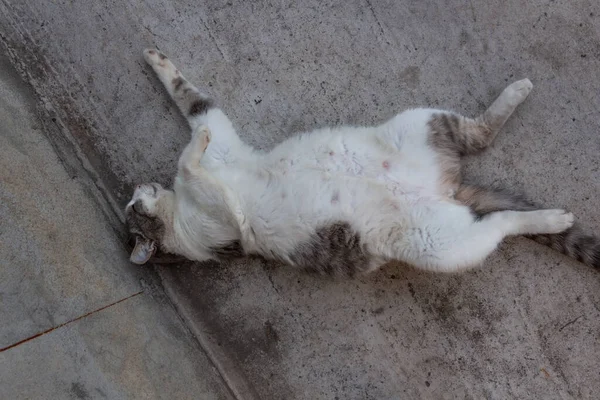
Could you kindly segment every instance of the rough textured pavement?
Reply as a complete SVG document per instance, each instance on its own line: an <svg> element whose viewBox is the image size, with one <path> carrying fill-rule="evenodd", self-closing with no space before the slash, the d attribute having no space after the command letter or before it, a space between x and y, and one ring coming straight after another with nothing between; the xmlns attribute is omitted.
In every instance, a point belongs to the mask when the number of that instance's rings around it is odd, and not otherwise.
<svg viewBox="0 0 600 400"><path fill-rule="evenodd" d="M101 205L85 173L65 159L59 159L44 134L53 129L35 112L36 101L28 86L21 81L6 59L1 59L0 67L0 399L168 399L177 398L228 399L232 396L216 370L160 289L156 287L155 278L138 270L128 263L126 249Z"/></svg>
<svg viewBox="0 0 600 400"><path fill-rule="evenodd" d="M0 2L0 30L14 64L27 76L48 111L84 154L108 203L123 207L134 183L152 179L168 185L175 171L176 160L189 135L185 123L140 55L144 47L157 46L172 58L185 75L219 100L247 142L264 149L299 131L340 123L369 124L378 122L409 106L447 107L472 116L480 112L513 80L530 77L535 89L506 126L491 150L469 163L468 175L484 183L500 183L524 190L535 200L572 210L590 229L600 227L600 3L589 0L401 1L354 0L342 2L145 1L54 2L5 0ZM600 358L600 274L523 238L508 241L480 270L453 276L426 274L396 264L361 280L332 282L255 260L228 265L185 265L158 268L166 290L236 394L246 397L314 399L469 398L596 398L600 388L597 363ZM240 369L228 378L232 364ZM57 148L65 147L56 136Z"/></svg>

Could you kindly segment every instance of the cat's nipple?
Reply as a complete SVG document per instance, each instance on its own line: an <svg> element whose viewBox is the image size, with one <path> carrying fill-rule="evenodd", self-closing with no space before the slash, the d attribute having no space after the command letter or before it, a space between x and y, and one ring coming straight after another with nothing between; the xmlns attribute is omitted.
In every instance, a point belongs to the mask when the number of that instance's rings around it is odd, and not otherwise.
<svg viewBox="0 0 600 400"><path fill-rule="evenodd" d="M390 166L389 162L386 160L387 161L383 161L382 165L384 169L389 170Z"/></svg>
<svg viewBox="0 0 600 400"><path fill-rule="evenodd" d="M332 196L331 200L331 204L335 204L339 202L339 197L340 195L338 191L336 191Z"/></svg>

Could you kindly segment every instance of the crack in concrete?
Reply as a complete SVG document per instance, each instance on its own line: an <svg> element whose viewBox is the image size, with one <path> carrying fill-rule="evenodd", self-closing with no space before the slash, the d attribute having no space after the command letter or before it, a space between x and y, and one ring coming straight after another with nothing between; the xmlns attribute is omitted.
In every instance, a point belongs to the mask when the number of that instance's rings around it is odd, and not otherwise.
<svg viewBox="0 0 600 400"><path fill-rule="evenodd" d="M580 316L568 322L562 326L559 330L559 332L561 332L567 327L575 323L585 315L580 315Z"/></svg>
<svg viewBox="0 0 600 400"><path fill-rule="evenodd" d="M389 40L387 39L383 26L380 21L376 14L372 4L370 0L366 0L366 2L378 26L382 37L389 46L391 44Z"/></svg>
<svg viewBox="0 0 600 400"><path fill-rule="evenodd" d="M97 309L75 318L51 328L44 331L31 336L13 344L0 349L0 353L8 350L30 341L37 338L61 328L72 323L76 322L89 316L99 312L123 302L144 293L142 290L129 296L119 300Z"/></svg>
<svg viewBox="0 0 600 400"><path fill-rule="evenodd" d="M228 61L226 57L225 58L225 54L221 48L212 32L206 22L202 17L201 21L207 31L210 38L219 52L222 57L224 61Z"/></svg>

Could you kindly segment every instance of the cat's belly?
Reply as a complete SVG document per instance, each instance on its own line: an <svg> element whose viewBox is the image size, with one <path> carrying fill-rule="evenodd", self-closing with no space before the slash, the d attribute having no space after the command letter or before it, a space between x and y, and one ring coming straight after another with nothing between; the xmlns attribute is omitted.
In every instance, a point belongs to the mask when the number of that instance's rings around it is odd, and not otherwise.
<svg viewBox="0 0 600 400"><path fill-rule="evenodd" d="M354 265L353 269L369 269L381 262L370 250L388 231L413 229L418 223L415 217L427 211L428 207L439 199L415 188L413 192L406 192L406 186L399 188L390 183L386 184L378 180L355 175L350 176L316 170L301 169L271 174L268 181L247 186L244 202L246 219L249 226L250 238L244 240L244 248L249 252L280 260L293 265L307 267L312 266L316 269L326 271L331 265L346 266Z"/></svg>
<svg viewBox="0 0 600 400"><path fill-rule="evenodd" d="M275 251L279 254L288 254L303 243L307 243L325 227L332 225L347 224L366 242L376 239L376 232L391 227L406 229L416 226L415 215L428 212L428 208L438 202L443 195L438 192L439 175L435 153L428 147L422 137L405 138L409 145L403 146L393 127L376 130L360 128L342 131L319 132L294 138L283 143L266 156L261 163L271 176L260 196L256 197L256 187L247 195L255 200L249 213L254 218L251 222L264 251Z"/></svg>
<svg viewBox="0 0 600 400"><path fill-rule="evenodd" d="M438 196L421 187L400 184L385 177L377 177L373 179L360 175L346 175L313 169L293 169L271 174L266 180L246 187L245 202L249 208L246 213L255 218L256 232L263 231L268 234L283 237L290 234L297 235L304 231L309 232L322 225L335 221L349 222L358 227L366 227L378 221L382 215L393 215L399 224L414 207L438 200Z"/></svg>
<svg viewBox="0 0 600 400"><path fill-rule="evenodd" d="M293 154L289 156L282 156L273 162L274 170L279 171L284 175L304 174L312 170L315 174L321 172L336 176L360 179L376 182L385 187L393 196L406 194L427 196L437 193L437 183L439 179L439 173L435 162L430 154L422 154L415 152L407 154L397 151L387 151L368 141L364 140L357 143L349 142L328 143L324 146L316 146L307 154Z"/></svg>

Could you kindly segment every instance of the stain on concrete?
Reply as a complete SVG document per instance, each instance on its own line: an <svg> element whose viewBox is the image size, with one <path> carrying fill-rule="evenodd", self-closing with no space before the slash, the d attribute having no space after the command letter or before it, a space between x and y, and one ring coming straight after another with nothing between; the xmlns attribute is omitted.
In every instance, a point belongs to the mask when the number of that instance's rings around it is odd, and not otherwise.
<svg viewBox="0 0 600 400"><path fill-rule="evenodd" d="M89 399L90 397L88 392L82 384L78 382L73 382L71 385L71 391L74 396L78 399L85 400L85 399Z"/></svg>
<svg viewBox="0 0 600 400"><path fill-rule="evenodd" d="M467 45L471 40L471 36L465 29L461 30L459 37L459 45L462 47Z"/></svg>
<svg viewBox="0 0 600 400"><path fill-rule="evenodd" d="M400 72L399 76L400 80L406 84L409 88L414 89L418 87L420 82L420 68L416 66L410 66L405 68Z"/></svg>

